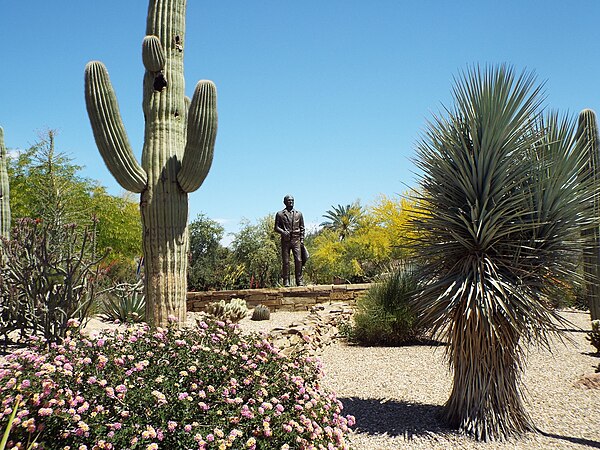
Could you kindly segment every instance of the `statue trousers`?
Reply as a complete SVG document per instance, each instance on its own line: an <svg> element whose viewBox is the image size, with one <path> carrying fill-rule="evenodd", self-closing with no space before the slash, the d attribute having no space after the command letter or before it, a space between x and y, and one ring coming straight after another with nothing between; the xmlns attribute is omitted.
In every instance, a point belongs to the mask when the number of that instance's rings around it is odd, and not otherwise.
<svg viewBox="0 0 600 450"><path fill-rule="evenodd" d="M290 275L289 266L290 252L291 250L294 260L296 285L301 285L303 280L302 275L301 241L299 237L293 237L289 240L283 239L281 240L282 258L282 273L284 284L289 284Z"/></svg>

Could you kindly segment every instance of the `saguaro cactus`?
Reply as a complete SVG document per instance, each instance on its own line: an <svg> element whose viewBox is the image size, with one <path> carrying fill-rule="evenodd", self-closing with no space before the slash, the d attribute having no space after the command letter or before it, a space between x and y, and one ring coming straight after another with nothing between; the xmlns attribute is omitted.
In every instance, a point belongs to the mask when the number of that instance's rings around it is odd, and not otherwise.
<svg viewBox="0 0 600 450"><path fill-rule="evenodd" d="M8 237L10 229L11 223L10 197L9 192L9 182L7 170L7 156L4 141L4 133L2 127L0 127L0 235Z"/></svg>
<svg viewBox="0 0 600 450"><path fill-rule="evenodd" d="M593 227L584 229L581 233L587 237L587 245L583 252L584 268L584 273L586 284L586 293L592 321L600 319L600 230L596 221ZM594 178L594 186L597 187L600 182L600 174L598 170L600 155L598 128L595 112L589 109L585 109L579 113L579 123L577 137L580 144L586 146L588 157L588 164L589 172L584 176L590 176ZM593 215L596 219L600 218L600 200L596 197L594 203L594 211Z"/></svg>
<svg viewBox="0 0 600 450"><path fill-rule="evenodd" d="M146 319L157 326L165 324L169 315L173 315L180 321L185 320L185 314L188 235L187 225L188 209L188 194L199 188L207 175L212 161L217 126L216 89L211 81L199 81L191 101L184 95L183 59L185 43L185 18L186 0L149 0L146 35L142 45L142 59L146 70L143 85L143 109L145 120L145 136L140 166L133 155L120 115L117 101L104 65L96 60L87 64L85 72L85 92L87 108L97 146L109 170L124 189L141 194L140 208L143 226L143 246L145 267Z"/></svg>

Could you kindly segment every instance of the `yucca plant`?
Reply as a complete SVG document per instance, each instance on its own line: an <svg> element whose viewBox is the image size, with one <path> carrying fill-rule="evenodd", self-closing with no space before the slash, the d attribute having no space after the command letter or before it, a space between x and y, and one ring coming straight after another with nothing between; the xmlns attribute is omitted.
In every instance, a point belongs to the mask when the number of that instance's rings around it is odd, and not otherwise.
<svg viewBox="0 0 600 450"><path fill-rule="evenodd" d="M579 176L585 169L584 150L576 143L574 122L551 114L542 119L542 88L531 73L515 74L512 68L503 65L489 68L470 68L456 80L453 92L454 106L431 122L419 143L417 163L422 171L420 208L411 221L411 227L418 232L414 248L425 285L417 300L417 307L424 322L433 327L434 337L446 340L449 363L454 373L452 391L444 409L449 424L480 440L502 439L536 429L523 404L520 383L527 347L531 342L547 347L550 334L560 330L562 319L547 303L548 289L567 285L577 275L576 264L582 243L578 228L592 224L587 212L593 197L592 186Z"/></svg>

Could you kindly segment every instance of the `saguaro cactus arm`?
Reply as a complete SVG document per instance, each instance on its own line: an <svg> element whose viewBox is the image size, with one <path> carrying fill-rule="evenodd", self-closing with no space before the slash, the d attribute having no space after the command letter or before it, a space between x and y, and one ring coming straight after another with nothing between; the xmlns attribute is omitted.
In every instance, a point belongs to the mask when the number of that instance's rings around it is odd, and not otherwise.
<svg viewBox="0 0 600 450"><path fill-rule="evenodd" d="M102 62L92 61L86 65L85 74L85 95L88 114L97 146L109 170L118 182L124 189L138 193L142 192L147 184L147 174L134 157L120 114L117 100L106 69Z"/></svg>
<svg viewBox="0 0 600 450"><path fill-rule="evenodd" d="M144 38L142 46L142 55L143 63L146 69L151 72L158 72L163 70L165 65L166 60L163 48L158 37L151 35Z"/></svg>
<svg viewBox="0 0 600 450"><path fill-rule="evenodd" d="M187 134L187 140L181 169L178 174L178 183L183 191L189 193L198 189L202 184L208 173L212 163L217 129L216 88L212 81L203 80L198 82L188 111Z"/></svg>

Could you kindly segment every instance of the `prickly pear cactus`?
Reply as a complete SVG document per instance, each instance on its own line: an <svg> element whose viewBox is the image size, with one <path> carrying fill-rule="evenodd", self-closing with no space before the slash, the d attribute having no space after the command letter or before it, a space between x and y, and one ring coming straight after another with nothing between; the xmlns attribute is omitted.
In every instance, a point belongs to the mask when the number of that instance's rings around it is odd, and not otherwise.
<svg viewBox="0 0 600 450"><path fill-rule="evenodd" d="M592 321L600 319L600 231L597 222L594 227L581 231L587 237L587 245L584 251L583 257L584 263L584 273L586 284L586 293ZM600 152L598 130L597 122L595 112L589 109L585 109L579 113L579 123L577 135L577 139L580 145L584 145L587 151L589 171L586 175L594 178L594 183L597 187L600 182L599 164ZM600 217L600 201L597 197L594 202L594 217Z"/></svg>
<svg viewBox="0 0 600 450"><path fill-rule="evenodd" d="M0 127L0 236L8 237L10 229L11 221L10 199L9 190L9 182L7 170L7 164L8 164L6 151L4 143L4 133L2 127Z"/></svg>
<svg viewBox="0 0 600 450"><path fill-rule="evenodd" d="M141 194L140 206L143 226L143 242L147 320L157 326L166 324L170 315L174 315L182 324L185 320L187 283L188 213L188 194L199 188L207 175L212 162L217 127L216 88L211 81L199 81L191 101L184 94L183 58L185 46L185 18L186 0L149 0L146 36L142 44L142 60L146 70L143 83L143 109L145 120L145 136L140 166L133 154L120 115L117 100L104 65L96 60L87 64L85 72L85 93L87 108L97 146L109 170L124 189Z"/></svg>

